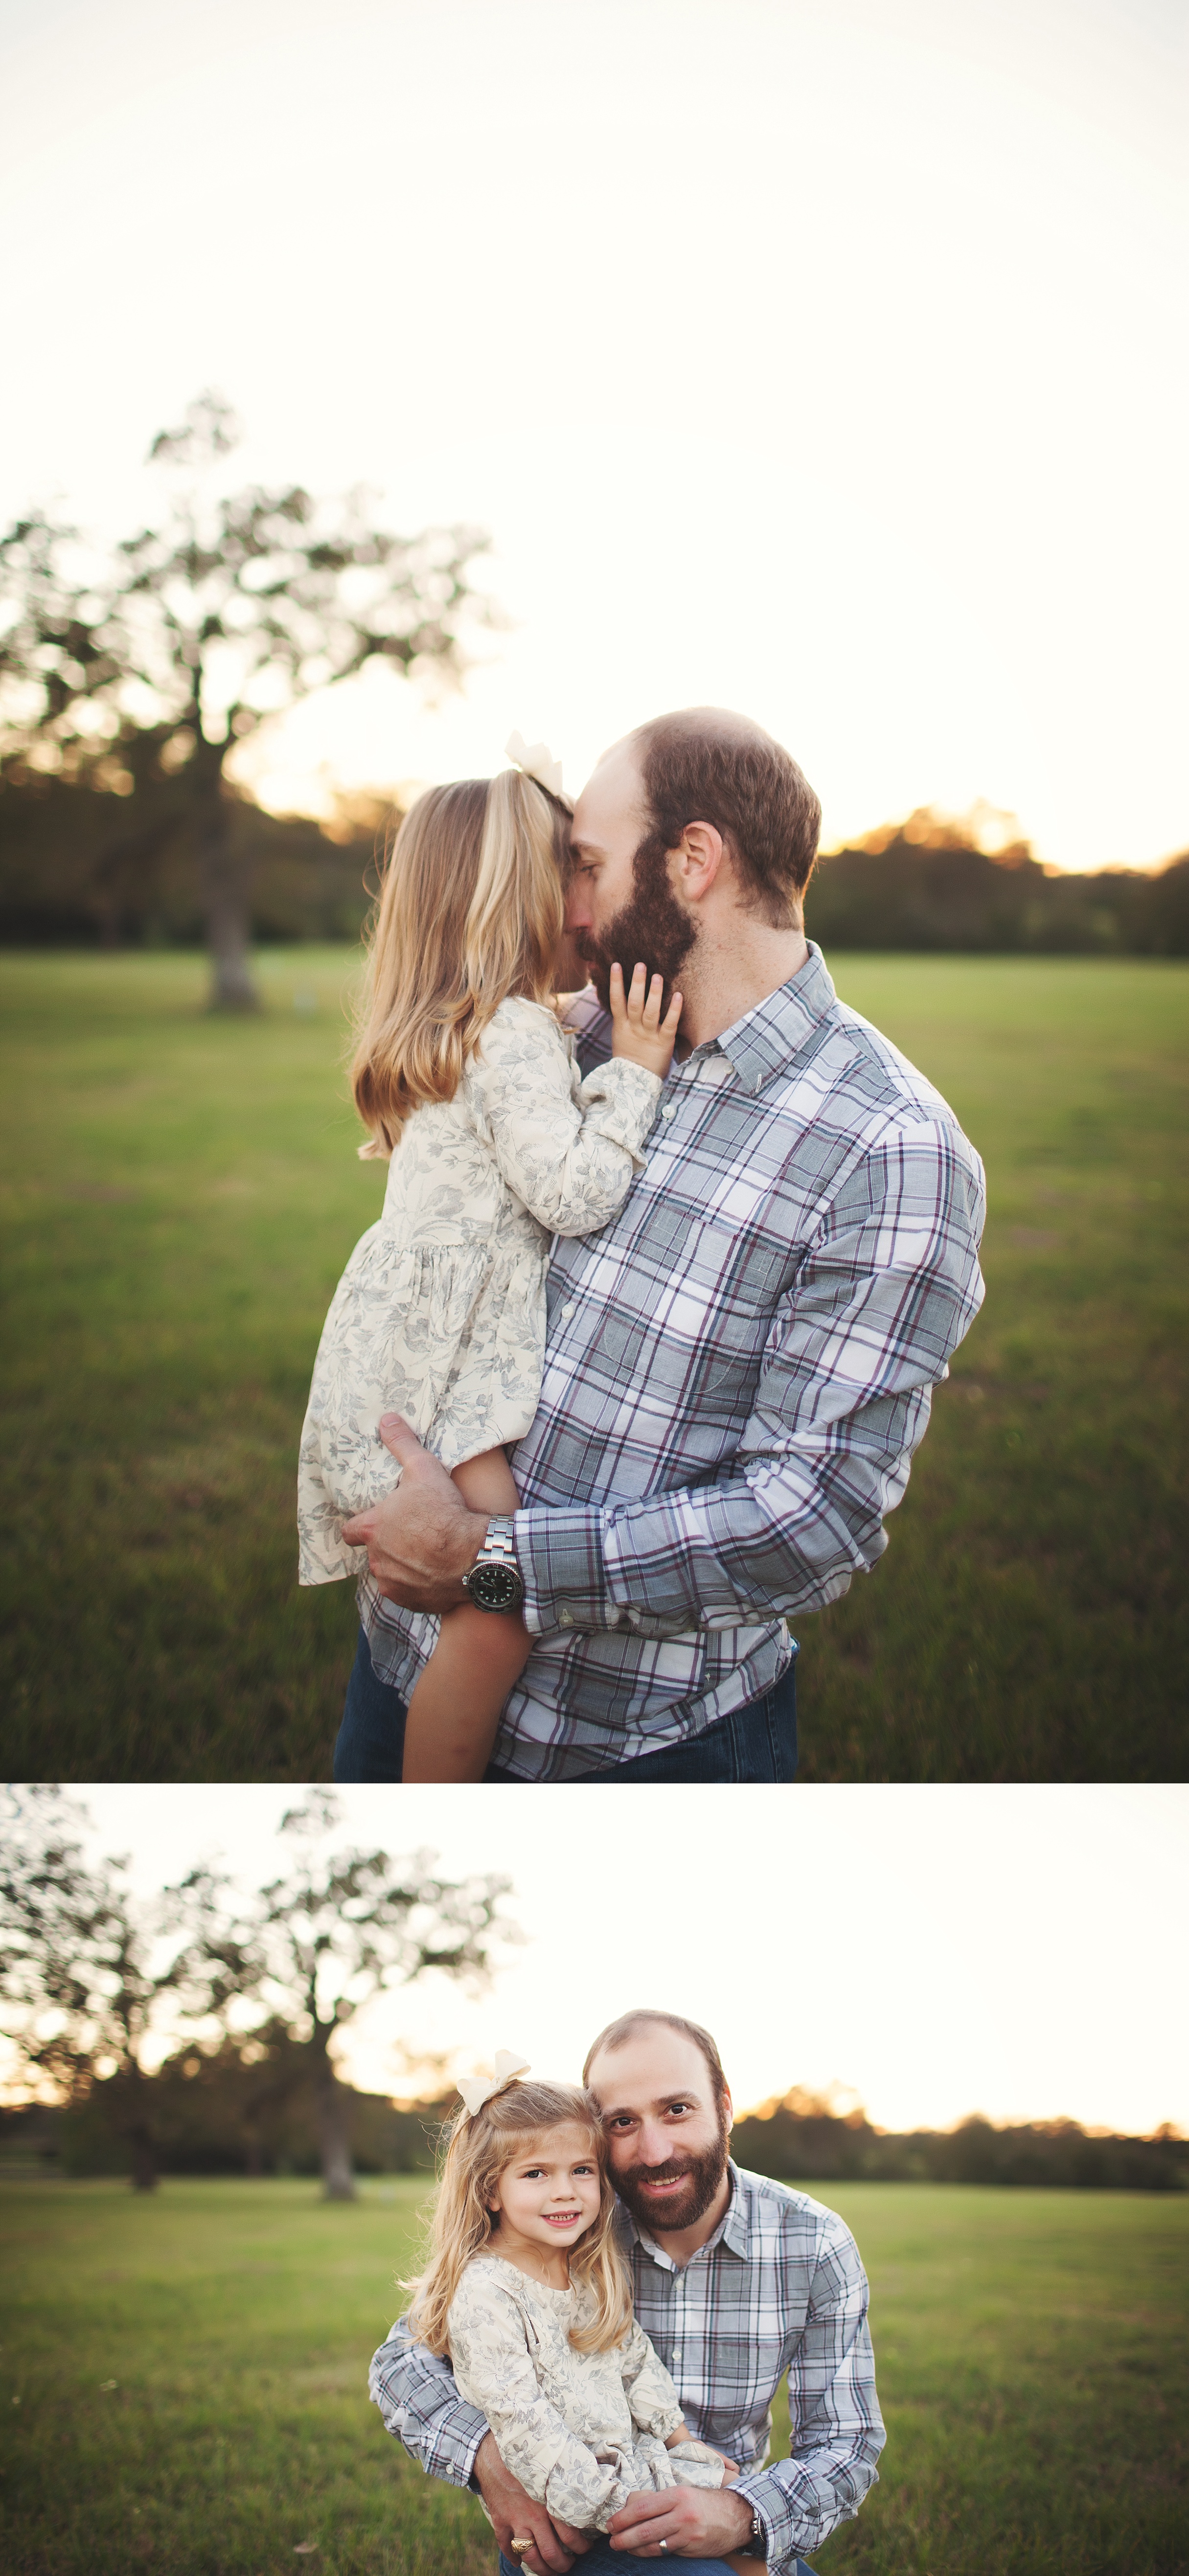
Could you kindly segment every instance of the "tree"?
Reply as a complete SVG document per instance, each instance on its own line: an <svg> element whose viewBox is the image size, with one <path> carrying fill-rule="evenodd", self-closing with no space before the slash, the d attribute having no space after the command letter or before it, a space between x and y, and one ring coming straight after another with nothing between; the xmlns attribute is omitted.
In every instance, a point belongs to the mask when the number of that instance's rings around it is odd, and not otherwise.
<svg viewBox="0 0 1189 2576"><path fill-rule="evenodd" d="M341 1815L334 1797L318 1791L284 1817L281 1830L296 1847L293 1868L250 1897L238 1896L228 1879L204 1863L148 1904L134 1898L123 1859L87 1863L79 1837L86 1818L53 1788L20 1789L0 1862L0 1999L22 2079L41 2095L76 2108L92 2102L128 2150L134 2190L156 2187L159 2104L154 2065L184 2034L201 2049L216 2046L237 2086L250 2163L253 2126L300 2086L315 2100L326 2198L353 2198L348 2096L339 2079L334 2050L337 2037L375 1995L435 1971L481 1988L489 1977L495 1943L520 1937L498 1910L510 1882L494 1874L454 1880L439 1875L428 1852L397 1860L385 1852L326 1848Z"/></svg>
<svg viewBox="0 0 1189 2576"><path fill-rule="evenodd" d="M326 2199L354 2198L347 2095L339 2079L333 2045L347 2025L383 1990L412 1983L433 1970L481 1988L490 1978L494 1942L519 1937L498 1910L511 1882L491 1873L455 1881L438 1875L427 1852L396 1860L385 1850L326 1849L326 1838L339 1823L340 1811L334 1796L319 1791L283 1818L281 1830L296 1846L292 1871L270 1883L225 1933L207 1932L204 1949L214 2008L223 2011L233 1994L252 2001L267 2019L301 2044L316 2103ZM207 1880L197 1872L184 1886L207 1909Z"/></svg>
<svg viewBox="0 0 1189 2576"><path fill-rule="evenodd" d="M170 2027L207 2025L212 2007L212 1976L195 1933L198 1889L186 1895L169 1888L147 1906L135 1899L122 1858L87 1864L78 1834L86 1819L51 1786L13 1791L0 1872L0 1988L6 2033L14 2046L21 2075L46 2097L77 2107L101 2094L105 2120L128 2148L133 2189L147 2192L156 2186L152 2060L167 2008Z"/></svg>
<svg viewBox="0 0 1189 2576"><path fill-rule="evenodd" d="M113 825L107 865L140 864L184 832L197 867L214 968L213 1005L236 1010L257 1006L248 962L249 890L232 838L224 773L229 752L268 719L313 692L381 660L404 675L461 675L464 623L492 623L493 611L471 587L468 569L489 542L482 532L459 524L403 538L376 525L372 496L360 489L321 505L300 485L221 489L223 462L238 442L239 428L223 399L207 392L191 404L181 426L158 433L149 453L169 487L162 516L103 556L84 547L77 530L33 510L0 538L0 757L96 784L130 800L127 821Z"/></svg>

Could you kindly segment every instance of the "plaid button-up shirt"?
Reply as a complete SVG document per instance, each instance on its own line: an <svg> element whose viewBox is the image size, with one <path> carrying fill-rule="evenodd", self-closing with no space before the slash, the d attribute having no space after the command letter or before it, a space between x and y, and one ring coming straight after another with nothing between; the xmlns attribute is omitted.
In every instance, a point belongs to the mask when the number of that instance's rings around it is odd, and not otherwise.
<svg viewBox="0 0 1189 2576"><path fill-rule="evenodd" d="M868 2315L868 2285L854 2238L839 2217L808 2196L730 2165L731 2201L711 2239L681 2268L623 2211L624 2241L632 2269L636 2315L673 2377L689 2431L735 2460L742 2473L735 2490L761 2519L768 2566L777 2570L820 2546L843 2521L854 2517L873 2482L885 2436L876 2394ZM460 2485L469 2483L487 2420L459 2398L448 2363L412 2342L402 2322L373 2358L369 2386L385 2424L429 2473ZM788 2371L791 2455L767 2468L772 2398Z"/></svg>
<svg viewBox="0 0 1189 2576"><path fill-rule="evenodd" d="M985 1204L982 1164L942 1097L889 1041L840 1001L813 944L805 967L730 1029L673 1064L641 1173L617 1216L598 1234L557 1242L549 1272L547 1352L538 1415L511 1462L523 1504L514 1524L528 1627L539 1639L505 1709L492 1759L504 1773L530 1780L579 1779L697 1733L766 1692L789 1662L788 1619L836 1600L887 1545L882 1518L901 1499L937 1384L984 1295L977 1255ZM438 1623L390 1604L365 1574L359 1596L376 1672L408 1695ZM610 1053L610 1023L588 993L573 1014L584 1067Z"/></svg>

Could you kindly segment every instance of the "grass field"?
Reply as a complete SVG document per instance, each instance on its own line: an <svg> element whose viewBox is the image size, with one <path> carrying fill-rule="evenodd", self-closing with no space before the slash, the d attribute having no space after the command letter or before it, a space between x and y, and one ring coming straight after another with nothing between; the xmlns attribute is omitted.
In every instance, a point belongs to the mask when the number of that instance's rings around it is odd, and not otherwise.
<svg viewBox="0 0 1189 2576"><path fill-rule="evenodd" d="M242 1025L203 1016L204 965L196 957L8 957L0 962L6 1104L3 1515L14 1533L3 1574L4 1708L14 1777L324 1778L355 1635L349 1588L297 1592L291 1515L295 1448L317 1334L344 1257L381 1202L383 1170L358 1164L340 1064L352 953L300 950L263 957L267 1013ZM1189 1690L1183 1481L1189 967L1158 962L840 958L839 989L901 1044L951 1099L989 1166L988 1300L939 1399L884 1561L832 1611L800 1623L803 1776L810 1779L978 1780L1180 1776Z"/></svg>
<svg viewBox="0 0 1189 2576"><path fill-rule="evenodd" d="M318 2206L309 2183L171 2182L148 2204L109 2184L17 2184L0 2192L7 2314L0 2368L0 2550L8 2576L83 2576L142 2567L184 2576L270 2576L307 2556L327 2576L493 2576L488 2530L473 2500L423 2477L385 2433L366 2396L366 2364L400 2303L392 2284L412 2263L423 2181L370 2182L356 2206ZM1185 2287L1189 2202L1159 2198L865 2184L828 2194L855 2230L868 2267L880 2387L889 2436L880 2482L860 2514L816 2554L821 2576L1169 2576L1189 2566L1184 2476L1189 2397ZM781 2405L774 2446L787 2451L787 2410Z"/></svg>

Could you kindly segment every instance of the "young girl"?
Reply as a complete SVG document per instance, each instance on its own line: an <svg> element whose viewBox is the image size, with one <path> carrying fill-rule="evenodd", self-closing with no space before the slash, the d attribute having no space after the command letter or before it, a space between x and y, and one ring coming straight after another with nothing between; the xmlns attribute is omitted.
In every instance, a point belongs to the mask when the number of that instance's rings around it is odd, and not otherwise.
<svg viewBox="0 0 1189 2576"><path fill-rule="evenodd" d="M614 2202L597 2111L589 2096L573 2086L519 2080L515 2074L492 2086L464 2086L469 2102L452 2125L435 2212L427 2267L413 2288L408 2331L432 2352L448 2355L460 2396L484 2413L505 2465L553 2518L585 2532L603 2533L632 2493L688 2485L717 2489L733 2471L719 2454L689 2437L673 2382L632 2313L630 2280L614 2234ZM638 2562L597 2545L583 2567L628 2570Z"/></svg>
<svg viewBox="0 0 1189 2576"><path fill-rule="evenodd" d="M300 1582L314 1585L363 1571L367 1551L343 1544L342 1522L396 1486L400 1471L378 1437L379 1416L395 1410L450 1469L471 1511L514 1515L520 1502L504 1450L528 1430L538 1402L545 1342L545 1279L551 1235L594 1231L618 1210L643 1159L680 1017L680 994L660 1021L661 982L637 968L627 995L618 969L612 978L613 1058L581 1082L553 1005L553 975L562 933L569 813L550 785L515 769L493 778L429 790L399 829L381 892L352 1079L357 1108L372 1137L360 1154L391 1157L383 1214L357 1245L332 1303L319 1347L299 1457ZM481 1779L501 1707L531 1648L521 1617L468 1604L447 1615L408 1704L404 1779Z"/></svg>

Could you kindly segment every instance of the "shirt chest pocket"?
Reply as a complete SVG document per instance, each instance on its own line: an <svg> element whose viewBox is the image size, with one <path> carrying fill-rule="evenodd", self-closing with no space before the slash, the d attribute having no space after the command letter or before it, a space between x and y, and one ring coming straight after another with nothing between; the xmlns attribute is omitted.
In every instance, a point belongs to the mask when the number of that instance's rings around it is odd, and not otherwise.
<svg viewBox="0 0 1189 2576"><path fill-rule="evenodd" d="M797 1250L753 1229L733 1233L720 1221L700 1226L676 1291L673 1327L693 1344L695 1400L699 1408L741 1424L750 1413L775 1312L797 1269Z"/></svg>
<svg viewBox="0 0 1189 2576"><path fill-rule="evenodd" d="M734 1232L720 1220L710 1221L679 1209L668 1211L662 1239L639 1245L617 1282L590 1347L590 1355L618 1387L646 1379L653 1394L666 1387L681 1410L696 1406L706 1395L736 1396L757 1374L776 1305L796 1267L796 1252L753 1229Z"/></svg>

